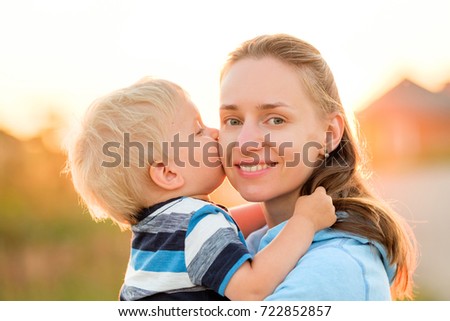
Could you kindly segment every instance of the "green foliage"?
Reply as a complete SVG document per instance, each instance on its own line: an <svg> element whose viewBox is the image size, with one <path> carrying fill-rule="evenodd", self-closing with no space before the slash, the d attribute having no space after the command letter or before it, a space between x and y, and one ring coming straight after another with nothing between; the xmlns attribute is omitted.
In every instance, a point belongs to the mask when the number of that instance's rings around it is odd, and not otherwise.
<svg viewBox="0 0 450 321"><path fill-rule="evenodd" d="M0 226L0 300L117 300L129 254L129 232L123 232L110 222L95 223L79 204L69 178L60 174L64 164L64 156L60 153L50 151L40 139L23 142L0 132Z"/></svg>

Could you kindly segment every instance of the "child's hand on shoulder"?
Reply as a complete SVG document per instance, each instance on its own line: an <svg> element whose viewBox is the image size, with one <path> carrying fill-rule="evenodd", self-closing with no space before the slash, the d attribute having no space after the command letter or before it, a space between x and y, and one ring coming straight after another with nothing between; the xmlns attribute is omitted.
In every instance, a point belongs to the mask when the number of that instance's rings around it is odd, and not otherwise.
<svg viewBox="0 0 450 321"><path fill-rule="evenodd" d="M334 207L331 196L327 195L325 188L320 186L310 195L303 196L299 197L297 201L295 206L294 217L299 216L313 224L314 231L317 231L332 226L336 221L335 207Z"/></svg>

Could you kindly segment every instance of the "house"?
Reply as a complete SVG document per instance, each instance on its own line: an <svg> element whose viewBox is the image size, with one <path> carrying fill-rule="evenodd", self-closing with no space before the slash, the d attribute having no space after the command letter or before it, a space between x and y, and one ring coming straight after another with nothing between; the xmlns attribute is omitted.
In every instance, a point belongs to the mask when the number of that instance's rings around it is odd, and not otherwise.
<svg viewBox="0 0 450 321"><path fill-rule="evenodd" d="M365 140L370 154L373 167L384 167L397 168L425 161L450 159L450 83L446 84L440 92L431 92L409 80L405 79L371 104L356 114L362 136Z"/></svg>

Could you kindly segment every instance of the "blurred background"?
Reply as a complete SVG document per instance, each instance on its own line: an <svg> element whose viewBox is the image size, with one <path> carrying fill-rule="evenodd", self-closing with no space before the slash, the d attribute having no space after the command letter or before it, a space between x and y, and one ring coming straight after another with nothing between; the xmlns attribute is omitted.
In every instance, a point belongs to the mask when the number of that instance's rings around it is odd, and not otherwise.
<svg viewBox="0 0 450 321"><path fill-rule="evenodd" d="M2 41L0 55L0 300L117 300L128 258L130 235L109 222L95 223L79 203L69 178L61 173L66 159L60 147L69 127L80 118L92 100L115 89L129 85L145 75L152 75L177 82L189 92L208 125L218 127L218 81L220 69L228 53L243 41L263 33L288 33L310 42L320 50L334 72L344 105L358 121L368 149L373 174L371 179L376 192L406 218L417 237L421 253L419 266L415 276L417 300L450 300L450 277L447 266L450 262L450 84L450 29L450 2L444 0L386 1L365 3L354 0L332 1L199 1L87 1L26 0L13 2L0 1L0 37ZM241 204L244 200L225 182L213 195L215 200L227 206Z"/></svg>

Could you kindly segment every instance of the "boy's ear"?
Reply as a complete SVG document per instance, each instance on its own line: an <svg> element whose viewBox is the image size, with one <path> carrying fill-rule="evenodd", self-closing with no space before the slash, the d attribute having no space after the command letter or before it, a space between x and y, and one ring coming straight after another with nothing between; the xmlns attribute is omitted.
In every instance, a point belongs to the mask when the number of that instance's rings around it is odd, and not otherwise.
<svg viewBox="0 0 450 321"><path fill-rule="evenodd" d="M325 143L328 151L329 152L333 151L339 144L342 138L344 130L344 120L341 114L339 113L332 113L329 117L328 125L326 135L326 139Z"/></svg>
<svg viewBox="0 0 450 321"><path fill-rule="evenodd" d="M183 186L184 184L184 179L180 173L175 169L171 168L170 166L163 163L154 163L149 168L149 174L154 183L160 187L166 190L174 190Z"/></svg>

